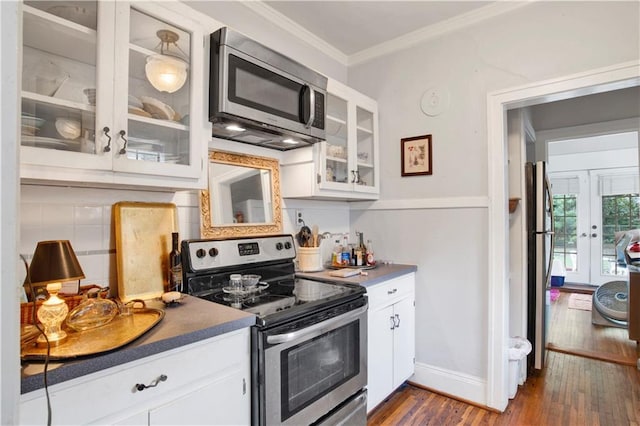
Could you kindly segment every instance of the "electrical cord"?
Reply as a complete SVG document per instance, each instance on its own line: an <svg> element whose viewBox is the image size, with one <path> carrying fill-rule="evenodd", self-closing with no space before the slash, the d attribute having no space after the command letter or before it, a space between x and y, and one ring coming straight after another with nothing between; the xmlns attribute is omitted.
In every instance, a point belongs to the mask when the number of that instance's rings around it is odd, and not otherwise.
<svg viewBox="0 0 640 426"><path fill-rule="evenodd" d="M50 398L48 387L48 379L47 375L49 363L51 345L47 336L40 324L38 323L36 314L37 310L37 303L30 276L28 264L24 256L20 253L20 257L25 265L26 273L25 281L29 287L29 291L32 297L33 310L32 311L32 322L39 332L45 337L47 349L45 359L43 377L44 386L47 404L47 426L51 426L52 422L52 414Z"/></svg>

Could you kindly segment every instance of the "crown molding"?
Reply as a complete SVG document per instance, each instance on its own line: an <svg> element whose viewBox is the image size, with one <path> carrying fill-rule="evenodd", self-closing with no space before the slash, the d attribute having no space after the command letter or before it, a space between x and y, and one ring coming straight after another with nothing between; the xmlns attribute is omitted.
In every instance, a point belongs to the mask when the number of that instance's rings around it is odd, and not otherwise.
<svg viewBox="0 0 640 426"><path fill-rule="evenodd" d="M311 45L346 67L358 64L401 50L442 35L512 11L529 4L537 0L509 1L499 1L458 16L451 18L368 48L349 56L315 35L297 23L266 4L260 0L255 1L240 1L243 5L299 39Z"/></svg>
<svg viewBox="0 0 640 426"><path fill-rule="evenodd" d="M294 36L299 39L309 44L346 67L348 63L348 56L325 41L316 36L300 25L261 1L242 1L241 3L245 6Z"/></svg>
<svg viewBox="0 0 640 426"><path fill-rule="evenodd" d="M526 0L522 1L499 1L488 5L420 29L414 31L402 36L384 42L361 51L349 56L347 66L359 64L373 59L382 56L408 48L422 42L441 36L445 34L512 11L529 4L536 0Z"/></svg>

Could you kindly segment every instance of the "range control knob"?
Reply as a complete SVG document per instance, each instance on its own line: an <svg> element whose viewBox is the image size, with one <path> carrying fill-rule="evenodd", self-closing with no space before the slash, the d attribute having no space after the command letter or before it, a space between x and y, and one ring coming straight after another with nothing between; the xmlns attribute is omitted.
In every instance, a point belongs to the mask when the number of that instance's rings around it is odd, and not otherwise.
<svg viewBox="0 0 640 426"><path fill-rule="evenodd" d="M196 256L199 258L204 258L206 255L206 251L203 249L201 248L196 251Z"/></svg>
<svg viewBox="0 0 640 426"><path fill-rule="evenodd" d="M292 246L290 241L288 241L284 243L285 250L286 249L288 250L291 249Z"/></svg>
<svg viewBox="0 0 640 426"><path fill-rule="evenodd" d="M215 257L219 254L218 249L214 247L209 250L209 254L211 257Z"/></svg>
<svg viewBox="0 0 640 426"><path fill-rule="evenodd" d="M279 243L276 243L276 249L279 251L283 249L283 244L281 242L277 242Z"/></svg>

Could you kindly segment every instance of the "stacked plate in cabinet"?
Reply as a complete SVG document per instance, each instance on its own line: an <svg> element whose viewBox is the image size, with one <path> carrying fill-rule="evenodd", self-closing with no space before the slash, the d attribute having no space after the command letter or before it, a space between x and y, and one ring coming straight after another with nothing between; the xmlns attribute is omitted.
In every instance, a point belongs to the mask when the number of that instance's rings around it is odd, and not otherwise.
<svg viewBox="0 0 640 426"><path fill-rule="evenodd" d="M182 155L163 152L162 150L165 145L163 141L151 138L131 137L129 139L129 147L127 151L127 158L146 161L170 163L179 163L183 157Z"/></svg>

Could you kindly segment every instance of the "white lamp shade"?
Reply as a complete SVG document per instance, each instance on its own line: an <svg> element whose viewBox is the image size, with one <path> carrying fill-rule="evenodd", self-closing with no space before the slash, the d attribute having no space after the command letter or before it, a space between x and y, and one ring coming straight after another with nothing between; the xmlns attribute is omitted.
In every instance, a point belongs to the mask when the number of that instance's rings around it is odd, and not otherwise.
<svg viewBox="0 0 640 426"><path fill-rule="evenodd" d="M179 59L164 55L152 55L147 58L147 62L145 67L145 71L147 78L153 87L159 91L172 93L180 89L185 83L187 76L187 64L183 61Z"/></svg>

